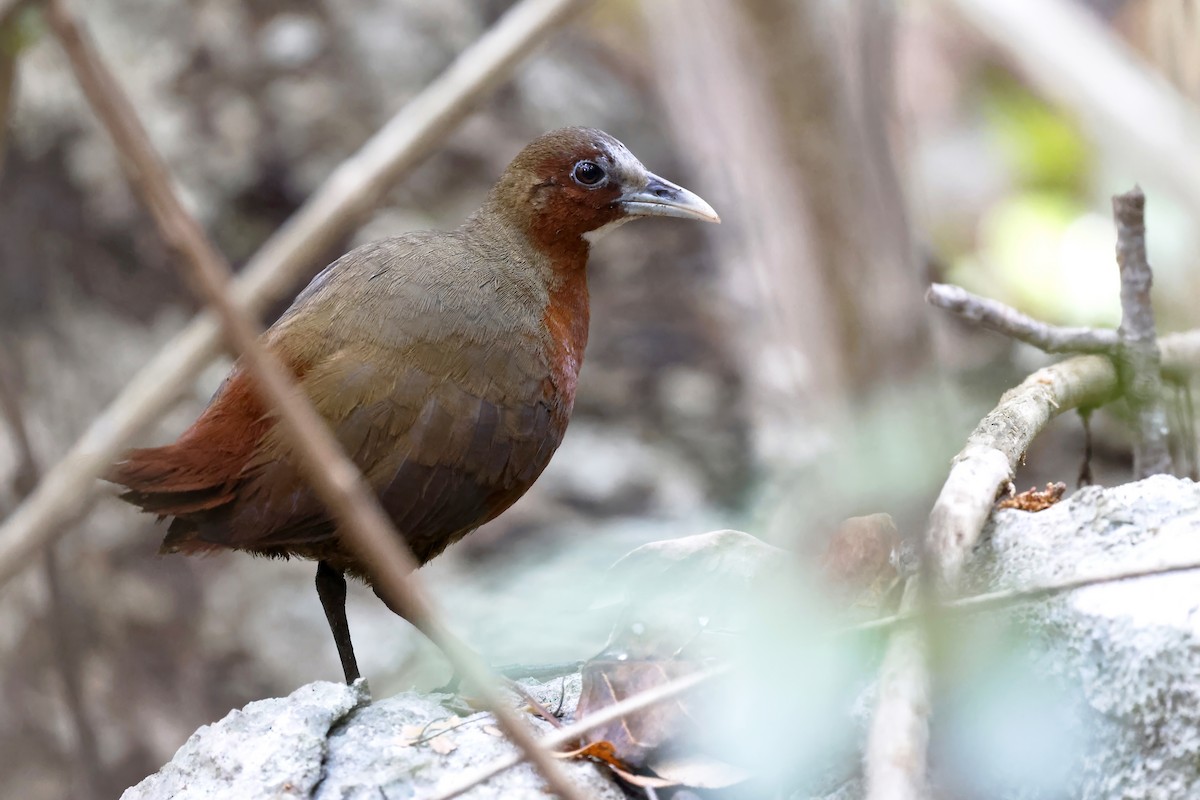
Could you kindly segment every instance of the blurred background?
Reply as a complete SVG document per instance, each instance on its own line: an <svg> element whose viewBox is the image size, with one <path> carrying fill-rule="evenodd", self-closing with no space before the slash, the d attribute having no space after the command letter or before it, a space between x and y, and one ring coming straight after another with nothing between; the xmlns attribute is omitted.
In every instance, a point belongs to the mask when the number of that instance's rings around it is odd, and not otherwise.
<svg viewBox="0 0 1200 800"><path fill-rule="evenodd" d="M493 665L585 659L601 649L612 620L601 607L609 565L641 543L721 528L742 528L815 563L840 518L886 510L907 539L916 538L953 454L1000 393L1047 360L1033 350L963 326L924 305L923 288L932 280L956 282L1054 323L1116 326L1120 314L1109 198L1139 182L1146 192L1160 331L1196 326L1200 279L1194 210L1121 139L1046 88L1036 64L1018 63L949 2L796 3L791 0L601 0L534 54L325 259L368 240L416 229L454 227L474 209L511 157L537 134L562 125L598 126L625 142L650 169L703 195L724 218L719 229L661 220L625 227L592 250L592 330L573 422L560 452L528 497L422 571L453 624ZM162 527L108 496L56 548L67 614L51 616L44 571L32 568L0 593L0 796L35 800L76 795L76 732L62 690L62 665L73 663L109 797L160 767L195 729L250 701L341 675L306 563L267 562L236 555L158 558ZM242 264L337 166L508 8L502 0L95 0L76 4L130 94L196 214L231 261ZM131 377L197 310L154 226L127 188L109 141L88 113L61 51L32 8L5 25L4 53L19 55L0 178L0 352L39 461L50 466ZM1200 13L1190 0L1091 0L1077 4L1183 97L1200 94ZM424 640L360 586L352 588L350 619L362 666L377 696L443 683L448 671ZM1070 414L1039 440L1018 483L1075 482L1083 447L1080 420ZM1129 476L1126 435L1118 417L1097 416L1097 481L1116 484ZM143 442L167 443L195 418L230 365L222 358ZM0 515L17 503L17 448L0 434Z"/></svg>

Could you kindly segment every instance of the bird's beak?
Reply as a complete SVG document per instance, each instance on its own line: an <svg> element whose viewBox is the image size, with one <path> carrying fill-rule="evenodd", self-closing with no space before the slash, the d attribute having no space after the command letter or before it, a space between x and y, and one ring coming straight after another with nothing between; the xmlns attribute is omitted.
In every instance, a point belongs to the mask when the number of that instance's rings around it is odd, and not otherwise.
<svg viewBox="0 0 1200 800"><path fill-rule="evenodd" d="M686 189L650 173L646 185L640 188L627 191L617 202L628 216L660 216L702 220L707 222L720 223L720 218L713 208L702 198Z"/></svg>

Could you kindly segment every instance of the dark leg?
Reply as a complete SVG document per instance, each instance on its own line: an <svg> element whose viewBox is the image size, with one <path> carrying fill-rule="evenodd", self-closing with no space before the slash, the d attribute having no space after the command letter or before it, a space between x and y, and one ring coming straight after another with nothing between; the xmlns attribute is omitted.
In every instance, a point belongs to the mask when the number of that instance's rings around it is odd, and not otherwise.
<svg viewBox="0 0 1200 800"><path fill-rule="evenodd" d="M328 562L319 561L317 570L315 584L338 651L346 682L353 683L360 675L353 649L346 614L346 602L347 588L344 573L333 568Z"/></svg>

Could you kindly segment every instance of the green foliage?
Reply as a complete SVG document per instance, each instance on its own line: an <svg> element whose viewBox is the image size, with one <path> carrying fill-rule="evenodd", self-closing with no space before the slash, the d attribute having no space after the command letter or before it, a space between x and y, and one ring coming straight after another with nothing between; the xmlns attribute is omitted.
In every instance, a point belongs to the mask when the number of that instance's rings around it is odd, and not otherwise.
<svg viewBox="0 0 1200 800"><path fill-rule="evenodd" d="M1054 192L1067 196L1077 196L1086 191L1092 159L1092 153L1080 130L1062 109L1050 106L1028 89L1007 78L990 81L986 86L982 100L982 112L1000 153L1013 171L1016 181L1022 188Z"/></svg>

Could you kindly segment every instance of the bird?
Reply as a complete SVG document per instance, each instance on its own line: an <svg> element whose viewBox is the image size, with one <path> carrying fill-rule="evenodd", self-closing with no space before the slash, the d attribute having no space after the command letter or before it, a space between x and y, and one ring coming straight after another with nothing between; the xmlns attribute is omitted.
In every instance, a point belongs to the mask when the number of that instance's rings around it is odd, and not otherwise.
<svg viewBox="0 0 1200 800"><path fill-rule="evenodd" d="M657 216L719 222L718 214L701 197L648 171L620 141L598 129L571 126L534 138L508 165L479 208L457 230L407 233L365 244L340 257L315 276L278 320L261 335L264 345L287 369L365 478L420 566L510 507L538 479L563 439L573 408L590 325L587 265L591 245L601 236L632 219ZM337 524L305 479L296 454L239 358L200 416L171 445L129 450L105 477L123 488L121 498L169 523L159 552L193 554L232 550L268 557L309 559L317 563L315 584L348 684L360 677L346 614L347 575L370 584L372 569L344 543Z"/></svg>

